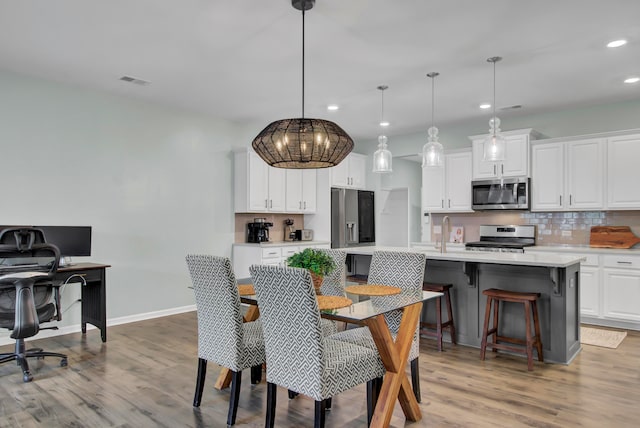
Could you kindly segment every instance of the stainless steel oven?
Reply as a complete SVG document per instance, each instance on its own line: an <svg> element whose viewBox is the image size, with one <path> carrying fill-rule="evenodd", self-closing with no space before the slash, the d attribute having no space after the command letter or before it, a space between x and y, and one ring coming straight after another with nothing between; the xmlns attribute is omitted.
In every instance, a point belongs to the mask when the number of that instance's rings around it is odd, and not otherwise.
<svg viewBox="0 0 640 428"><path fill-rule="evenodd" d="M530 197L530 178L522 177L507 178L487 180L472 181L472 209L477 210L525 210L529 209Z"/></svg>
<svg viewBox="0 0 640 428"><path fill-rule="evenodd" d="M470 251L510 252L519 253L524 253L524 247L535 245L536 239L536 225L480 225L480 240L475 242L469 242L465 244L465 250Z"/></svg>

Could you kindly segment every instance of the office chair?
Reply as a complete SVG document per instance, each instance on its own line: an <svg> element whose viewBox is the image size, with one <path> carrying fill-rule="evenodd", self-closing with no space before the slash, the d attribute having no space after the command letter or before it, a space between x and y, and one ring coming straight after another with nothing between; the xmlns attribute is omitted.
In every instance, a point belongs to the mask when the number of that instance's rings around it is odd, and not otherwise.
<svg viewBox="0 0 640 428"><path fill-rule="evenodd" d="M0 363L16 360L23 370L23 382L29 382L34 379L30 372L27 358L43 358L47 356L61 358L60 366L67 366L67 356L59 353L48 352L38 348L25 350L25 339L36 335L41 328L39 324L61 319L59 286L52 284L52 279L57 270L60 257L58 248L54 245L46 243L43 232L35 228L12 228L3 230L0 234L0 327L12 330L10 337L16 340L14 353L0 353ZM57 327L47 327L51 329L57 329Z"/></svg>

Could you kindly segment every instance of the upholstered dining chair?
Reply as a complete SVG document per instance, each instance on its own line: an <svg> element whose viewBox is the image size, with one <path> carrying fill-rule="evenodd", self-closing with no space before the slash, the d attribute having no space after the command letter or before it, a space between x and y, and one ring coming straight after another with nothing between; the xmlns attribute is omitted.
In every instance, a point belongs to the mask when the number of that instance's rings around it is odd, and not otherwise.
<svg viewBox="0 0 640 428"><path fill-rule="evenodd" d="M260 383L262 366L265 361L265 352L261 321L243 322L239 295L236 281L231 262L228 258L209 255L199 255L191 254L186 256L186 261L191 276L196 302L198 325L198 368L193 407L200 407L205 381L207 362L212 361L232 371L231 394L226 425L235 425L241 382L241 376L244 369L251 368L251 383Z"/></svg>
<svg viewBox="0 0 640 428"><path fill-rule="evenodd" d="M263 323L267 365L267 402L266 427L274 427L277 385L315 399L315 427L324 427L326 402L338 394L365 382L369 383L367 390L368 396L372 389L371 384L378 381L385 374L385 369L376 350L323 336L320 321L320 315L315 292L309 272L304 269L261 265L252 265L250 270ZM375 401L368 397L368 417L372 415Z"/></svg>
<svg viewBox="0 0 640 428"><path fill-rule="evenodd" d="M408 291L421 292L426 262L426 255L421 253L390 251L374 251L371 261L368 279L368 284L380 284L394 286ZM376 349L375 343L367 326L345 330L332 336L335 340L340 340ZM412 342L409 358L411 369L412 386L417 402L421 401L419 377L419 323ZM399 329L403 311L398 310L384 314L394 339Z"/></svg>
<svg viewBox="0 0 640 428"><path fill-rule="evenodd" d="M323 282L320 289L323 295L346 297L345 289L346 273L346 266L345 264L347 255L345 251L333 249L319 249L319 251L323 252L330 256L334 262L336 266L335 270L329 274L324 276Z"/></svg>

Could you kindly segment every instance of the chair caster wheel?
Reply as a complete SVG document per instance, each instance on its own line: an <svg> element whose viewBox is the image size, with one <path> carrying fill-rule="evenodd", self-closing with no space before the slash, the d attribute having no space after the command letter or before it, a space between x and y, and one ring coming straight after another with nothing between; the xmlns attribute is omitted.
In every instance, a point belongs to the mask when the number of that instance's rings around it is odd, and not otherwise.
<svg viewBox="0 0 640 428"><path fill-rule="evenodd" d="M62 360L61 358L60 365L62 367L66 367L68 364L67 358L63 358Z"/></svg>
<svg viewBox="0 0 640 428"><path fill-rule="evenodd" d="M31 372L27 372L23 373L23 382L31 382L33 380L33 376L29 373Z"/></svg>

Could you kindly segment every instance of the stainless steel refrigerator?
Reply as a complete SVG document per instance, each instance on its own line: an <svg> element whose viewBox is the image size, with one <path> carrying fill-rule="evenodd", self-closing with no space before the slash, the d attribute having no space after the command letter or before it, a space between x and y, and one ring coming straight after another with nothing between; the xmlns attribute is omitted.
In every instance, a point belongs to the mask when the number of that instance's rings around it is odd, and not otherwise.
<svg viewBox="0 0 640 428"><path fill-rule="evenodd" d="M336 188L331 188L331 248L340 248L358 246L368 246L375 245L374 198L374 192L370 191Z"/></svg>

